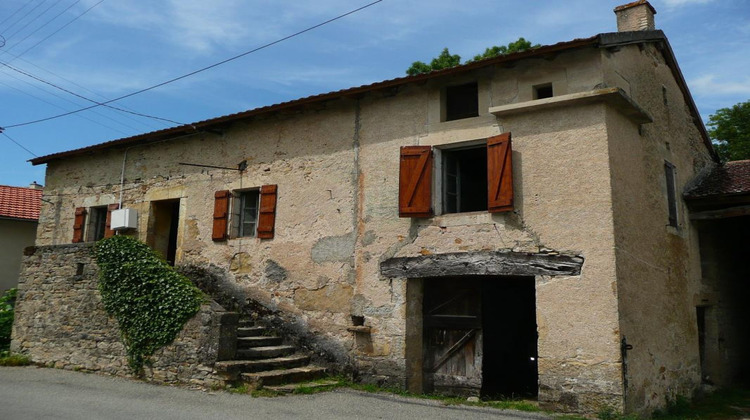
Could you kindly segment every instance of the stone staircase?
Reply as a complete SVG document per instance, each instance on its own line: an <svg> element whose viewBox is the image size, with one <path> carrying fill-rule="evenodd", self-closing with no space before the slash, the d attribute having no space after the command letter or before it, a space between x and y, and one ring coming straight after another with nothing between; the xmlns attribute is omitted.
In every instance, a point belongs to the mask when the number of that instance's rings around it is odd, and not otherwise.
<svg viewBox="0 0 750 420"><path fill-rule="evenodd" d="M258 325L252 320L245 318L240 318L237 329L235 356L233 360L218 361L214 367L226 377L228 381L245 383L256 389L263 387L272 387L286 384L310 381L322 378L326 372L325 368L310 365L310 356L300 352L293 346L283 344L283 339L275 334L272 330L264 326Z"/></svg>

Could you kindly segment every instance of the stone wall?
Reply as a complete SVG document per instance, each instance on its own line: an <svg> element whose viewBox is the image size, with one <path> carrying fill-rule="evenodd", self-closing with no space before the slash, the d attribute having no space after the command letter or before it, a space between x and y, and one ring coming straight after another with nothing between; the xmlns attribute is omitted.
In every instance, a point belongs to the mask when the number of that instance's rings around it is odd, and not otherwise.
<svg viewBox="0 0 750 420"><path fill-rule="evenodd" d="M92 243L27 248L23 259L11 346L12 351L27 355L35 362L62 369L100 372L120 376L132 376L116 320L105 312L98 288L98 269L91 255ZM224 383L211 366L221 357L219 347L222 318L231 318L231 314L214 303L202 305L198 313L190 320L174 342L155 353L152 366L145 368L145 379L152 382L190 384L204 386L218 385Z"/></svg>

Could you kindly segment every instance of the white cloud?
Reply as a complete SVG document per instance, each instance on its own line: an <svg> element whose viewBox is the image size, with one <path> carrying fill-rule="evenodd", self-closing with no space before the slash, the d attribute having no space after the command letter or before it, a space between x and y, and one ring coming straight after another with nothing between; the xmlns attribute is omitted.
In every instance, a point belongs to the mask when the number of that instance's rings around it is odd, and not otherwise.
<svg viewBox="0 0 750 420"><path fill-rule="evenodd" d="M705 4L711 2L715 0L663 0L664 4L668 7L672 8L676 7L680 7L695 4Z"/></svg>
<svg viewBox="0 0 750 420"><path fill-rule="evenodd" d="M708 96L727 95L750 95L750 77L745 77L744 80L735 80L731 81L723 80L717 80L717 75L709 74L700 77L689 82L688 85L695 94Z"/></svg>

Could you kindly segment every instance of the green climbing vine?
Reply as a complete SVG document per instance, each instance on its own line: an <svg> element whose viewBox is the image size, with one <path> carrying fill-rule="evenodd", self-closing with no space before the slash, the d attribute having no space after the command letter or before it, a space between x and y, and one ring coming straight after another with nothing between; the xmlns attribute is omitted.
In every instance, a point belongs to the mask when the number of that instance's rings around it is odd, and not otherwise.
<svg viewBox="0 0 750 420"><path fill-rule="evenodd" d="M127 350L129 365L136 373L141 372L143 365L156 350L173 342L188 320L198 312L204 295L185 277L178 273L145 244L133 238L119 235L99 241L94 248L95 259L100 269L99 288L106 311L118 321L122 338Z"/></svg>

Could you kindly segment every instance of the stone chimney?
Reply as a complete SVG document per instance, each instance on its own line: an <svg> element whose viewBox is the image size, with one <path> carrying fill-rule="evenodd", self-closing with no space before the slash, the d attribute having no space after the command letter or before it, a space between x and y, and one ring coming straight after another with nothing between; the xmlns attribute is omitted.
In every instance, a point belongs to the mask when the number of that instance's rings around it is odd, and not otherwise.
<svg viewBox="0 0 750 420"><path fill-rule="evenodd" d="M28 188L36 190L42 190L43 188L43 186L39 184L36 183L36 181L33 181L29 186Z"/></svg>
<svg viewBox="0 0 750 420"><path fill-rule="evenodd" d="M655 24L654 17L656 11L647 0L639 0L623 5L619 6L614 9L617 19L618 32L651 30L655 30Z"/></svg>

